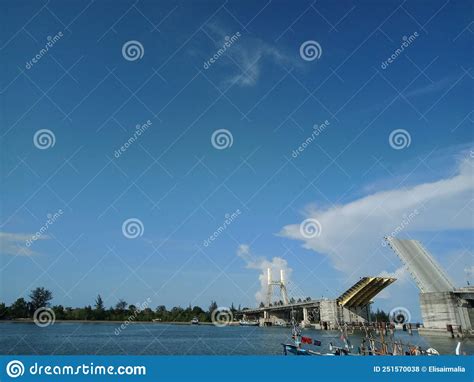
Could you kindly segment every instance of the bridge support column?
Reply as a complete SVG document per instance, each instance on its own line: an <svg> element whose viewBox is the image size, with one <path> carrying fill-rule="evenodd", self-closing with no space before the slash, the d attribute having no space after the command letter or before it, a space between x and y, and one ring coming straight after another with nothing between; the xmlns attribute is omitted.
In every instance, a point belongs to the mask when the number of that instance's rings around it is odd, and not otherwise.
<svg viewBox="0 0 474 382"><path fill-rule="evenodd" d="M308 312L308 308L304 307L303 308L303 316L302 327L308 326L310 324Z"/></svg>

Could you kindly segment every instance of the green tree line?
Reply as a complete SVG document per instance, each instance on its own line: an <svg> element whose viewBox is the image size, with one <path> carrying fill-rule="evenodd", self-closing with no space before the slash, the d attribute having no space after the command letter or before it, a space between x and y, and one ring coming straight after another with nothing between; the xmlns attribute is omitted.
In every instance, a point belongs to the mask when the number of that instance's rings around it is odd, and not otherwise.
<svg viewBox="0 0 474 382"><path fill-rule="evenodd" d="M35 311L40 308L49 308L53 310L55 315L56 320L88 320L121 321L129 320L131 318L135 321L152 321L154 320L164 322L186 322L191 321L194 317L198 318L200 322L211 322L211 316L213 311L218 308L217 302L213 301L206 310L198 306L183 308L178 306L169 310L163 305L159 305L153 310L147 302L137 306L120 299L114 307L106 308L102 298L99 294L95 300L93 305L88 305L84 307L65 307L61 305L52 305L51 301L53 298L52 292L42 287L39 287L31 291L28 301L23 298L19 298L9 306L4 303L0 303L0 320L25 319L32 319ZM240 305L237 310L232 303L230 310L234 313L240 310Z"/></svg>
<svg viewBox="0 0 474 382"><path fill-rule="evenodd" d="M377 308L377 309L375 312L371 312L371 321L374 322L390 322L390 319L389 314L388 314L384 311Z"/></svg>

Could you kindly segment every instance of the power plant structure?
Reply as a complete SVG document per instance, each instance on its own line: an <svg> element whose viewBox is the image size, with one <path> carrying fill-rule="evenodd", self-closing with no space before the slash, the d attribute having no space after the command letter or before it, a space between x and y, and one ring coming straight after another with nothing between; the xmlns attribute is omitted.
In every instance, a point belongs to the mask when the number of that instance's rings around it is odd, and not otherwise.
<svg viewBox="0 0 474 382"><path fill-rule="evenodd" d="M420 306L423 322L423 328L418 329L420 334L433 335L447 334L451 336L474 336L474 287L470 286L460 288L456 288L449 278L425 248L417 240L404 240L386 236L385 240L401 260L419 288Z"/></svg>

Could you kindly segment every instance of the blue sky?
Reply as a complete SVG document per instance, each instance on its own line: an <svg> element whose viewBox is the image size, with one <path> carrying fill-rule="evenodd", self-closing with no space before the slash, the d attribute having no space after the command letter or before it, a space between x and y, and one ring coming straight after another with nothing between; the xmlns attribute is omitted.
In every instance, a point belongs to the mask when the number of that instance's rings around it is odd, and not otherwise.
<svg viewBox="0 0 474 382"><path fill-rule="evenodd" d="M396 272L402 266L396 256L379 243L414 208L423 211L399 236L422 240L459 286L472 278L472 140L472 6L467 2L282 2L187 2L109 1L40 2L24 1L9 4L1 16L0 58L2 63L0 300L10 303L40 284L54 291L54 303L70 306L91 305L99 292L110 306L122 297L131 304L151 298L153 305L208 305L211 299L221 304L255 305L261 271L268 263L291 268L291 282L302 296L335 297L362 276ZM416 286L404 275L376 303L387 310L403 304L418 318ZM306 241L298 232L299 224L309 217L322 222L321 236ZM122 234L122 223L131 217L142 221L143 235L131 240ZM212 134L222 128L232 134L232 145L219 151L211 143ZM33 137L41 129L51 130L55 144L47 149L36 148ZM394 150L389 135L400 128L409 134L410 146ZM303 59L299 47L308 40L318 42L320 57ZM25 241L46 224L48 214L64 211L30 247ZM118 158L113 155L147 120L152 123ZM122 48L130 40L139 42L142 58L124 57ZM296 158L291 154L313 134L313 127L327 121L327 125ZM208 247L203 244L237 209L241 212ZM240 35L222 54L218 53L229 36ZM57 39L44 55L40 53L50 36ZM203 64L216 54L217 59L206 70ZM39 53L40 59L28 68L27 63ZM401 52L396 50L412 35L410 42ZM377 202L381 194L389 197L387 204ZM254 260L242 256L242 247Z"/></svg>

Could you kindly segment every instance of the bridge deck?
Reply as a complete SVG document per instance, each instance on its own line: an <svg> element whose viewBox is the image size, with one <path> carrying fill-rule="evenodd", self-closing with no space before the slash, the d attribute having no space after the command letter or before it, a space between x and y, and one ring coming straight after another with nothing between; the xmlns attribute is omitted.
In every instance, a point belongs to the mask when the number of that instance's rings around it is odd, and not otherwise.
<svg viewBox="0 0 474 382"><path fill-rule="evenodd" d="M365 306L370 303L371 300L386 287L391 284L396 280L395 278L379 277L364 277L355 284L340 296L336 299L339 305L348 307Z"/></svg>

